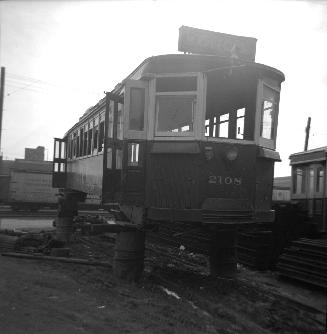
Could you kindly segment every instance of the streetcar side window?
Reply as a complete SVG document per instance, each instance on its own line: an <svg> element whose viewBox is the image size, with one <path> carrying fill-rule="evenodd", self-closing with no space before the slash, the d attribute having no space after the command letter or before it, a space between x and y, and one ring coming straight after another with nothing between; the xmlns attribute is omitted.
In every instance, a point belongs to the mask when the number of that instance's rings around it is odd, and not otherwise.
<svg viewBox="0 0 327 334"><path fill-rule="evenodd" d="M90 155L91 154L92 136L92 129L89 129L88 132L88 138L87 151L87 155Z"/></svg>
<svg viewBox="0 0 327 334"><path fill-rule="evenodd" d="M210 119L206 119L205 122L205 136L208 137L210 136Z"/></svg>
<svg viewBox="0 0 327 334"><path fill-rule="evenodd" d="M128 143L128 166L132 166L134 167L139 166L139 153L140 147L139 143Z"/></svg>
<svg viewBox="0 0 327 334"><path fill-rule="evenodd" d="M116 149L116 170L121 170L122 168L123 155L123 151L120 149Z"/></svg>
<svg viewBox="0 0 327 334"><path fill-rule="evenodd" d="M316 192L321 192L323 191L324 179L324 169L321 167L320 166L317 170L316 188Z"/></svg>
<svg viewBox="0 0 327 334"><path fill-rule="evenodd" d="M116 129L117 131L117 139L122 140L123 138L123 105L120 103L118 103L117 118L117 125Z"/></svg>
<svg viewBox="0 0 327 334"><path fill-rule="evenodd" d="M86 127L85 126L84 133L83 148L83 156L87 155L87 140L88 132Z"/></svg>
<svg viewBox="0 0 327 334"><path fill-rule="evenodd" d="M104 121L102 121L101 123L100 121L99 135L98 152L102 152L103 148L104 140Z"/></svg>
<svg viewBox="0 0 327 334"><path fill-rule="evenodd" d="M79 145L80 147L80 139L79 134L77 131L76 144L76 156L79 157L80 150Z"/></svg>
<svg viewBox="0 0 327 334"><path fill-rule="evenodd" d="M95 153L97 149L98 145L98 125L94 126L93 130L94 134L93 137L94 137L93 142L93 152Z"/></svg>
<svg viewBox="0 0 327 334"><path fill-rule="evenodd" d="M73 136L73 157L75 158L77 154L76 149L76 143L77 137L77 133L74 133Z"/></svg>
<svg viewBox="0 0 327 334"><path fill-rule="evenodd" d="M80 130L79 143L78 157L79 156L83 156L83 148L84 134L84 130L82 127Z"/></svg>
<svg viewBox="0 0 327 334"><path fill-rule="evenodd" d="M215 138L227 138L240 139L244 139L245 112L245 107L238 109L228 113L221 114L205 120L205 136Z"/></svg>
<svg viewBox="0 0 327 334"><path fill-rule="evenodd" d="M114 101L110 101L109 106L109 114L108 131L108 138L113 138L113 132L114 116Z"/></svg>
<svg viewBox="0 0 327 334"><path fill-rule="evenodd" d="M237 110L236 129L236 138L239 139L244 139L244 131L245 113L245 108L241 108Z"/></svg>
<svg viewBox="0 0 327 334"><path fill-rule="evenodd" d="M275 122L277 107L278 99L278 95L276 91L265 85L263 85L263 97L261 117L261 129L260 134L262 138L269 139L274 139L275 135Z"/></svg>
<svg viewBox="0 0 327 334"><path fill-rule="evenodd" d="M110 148L107 148L107 169L112 169L112 148L108 147Z"/></svg>
<svg viewBox="0 0 327 334"><path fill-rule="evenodd" d="M219 116L219 121L217 129L218 131L218 137L224 138L228 138L229 136L229 115L228 113Z"/></svg>
<svg viewBox="0 0 327 334"><path fill-rule="evenodd" d="M305 169L303 168L294 168L293 171L293 193L296 194L300 194L305 193L306 177Z"/></svg>
<svg viewBox="0 0 327 334"><path fill-rule="evenodd" d="M70 160L71 158L71 136L69 135L67 139L67 156Z"/></svg>
<svg viewBox="0 0 327 334"><path fill-rule="evenodd" d="M309 189L309 194L313 194L314 190L314 181L315 173L314 168L309 168L309 184L308 191Z"/></svg>
<svg viewBox="0 0 327 334"><path fill-rule="evenodd" d="M132 87L130 90L130 96L131 102L130 100L129 123L129 129L131 130L142 131L144 130L144 120L145 98L145 90L144 88Z"/></svg>

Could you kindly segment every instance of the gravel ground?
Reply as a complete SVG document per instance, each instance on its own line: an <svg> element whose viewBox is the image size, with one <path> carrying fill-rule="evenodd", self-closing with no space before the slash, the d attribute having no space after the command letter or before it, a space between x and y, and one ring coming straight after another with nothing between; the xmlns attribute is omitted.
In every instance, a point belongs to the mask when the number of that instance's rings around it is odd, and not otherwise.
<svg viewBox="0 0 327 334"><path fill-rule="evenodd" d="M144 277L137 283L126 283L115 278L110 269L90 266L0 257L0 334L41 333L177 333L293 333L325 333L325 315L326 307L323 291L290 282L279 281L274 273L259 273L240 266L236 279L209 278L203 257L149 242L147 246ZM79 237L71 245L71 252L74 257L111 261L113 252L113 238L109 234L104 237Z"/></svg>

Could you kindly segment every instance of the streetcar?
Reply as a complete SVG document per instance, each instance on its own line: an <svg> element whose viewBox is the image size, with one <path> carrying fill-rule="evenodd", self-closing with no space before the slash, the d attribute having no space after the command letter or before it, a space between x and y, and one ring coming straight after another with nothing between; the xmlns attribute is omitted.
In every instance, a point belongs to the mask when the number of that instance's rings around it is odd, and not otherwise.
<svg viewBox="0 0 327 334"><path fill-rule="evenodd" d="M299 211L305 215L312 229L315 233L326 233L327 229L326 206L326 173L327 147L325 146L292 154L289 158L292 169L291 186L291 199L292 203L297 205Z"/></svg>
<svg viewBox="0 0 327 334"><path fill-rule="evenodd" d="M82 115L76 124L67 131L63 138L55 138L53 169L53 186L99 202L108 207L117 207L131 223L142 224L149 222L160 224L183 222L190 226L232 226L251 223L265 223L274 221L274 213L271 209L274 168L274 163L281 160L276 148L276 142L280 93L284 75L281 71L254 61L256 39L204 31L195 28L181 27L180 44L194 42L198 33L202 39L199 47L207 43L211 49L214 42L206 43L213 37L219 41L220 53L216 54L211 50L202 52L195 48L183 53L154 56L146 59L129 75L101 100Z"/></svg>

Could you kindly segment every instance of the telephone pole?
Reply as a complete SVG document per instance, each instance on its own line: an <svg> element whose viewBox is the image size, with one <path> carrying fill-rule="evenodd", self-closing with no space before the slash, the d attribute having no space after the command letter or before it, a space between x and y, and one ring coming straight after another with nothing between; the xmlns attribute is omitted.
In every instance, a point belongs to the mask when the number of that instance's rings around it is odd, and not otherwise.
<svg viewBox="0 0 327 334"><path fill-rule="evenodd" d="M304 151L307 151L308 147L308 144L310 131L311 117L308 117L307 124L306 128L305 129L306 134L305 139Z"/></svg>
<svg viewBox="0 0 327 334"><path fill-rule="evenodd" d="M4 95L5 77L5 67L1 67L0 91L0 157L1 155L1 145L2 127L2 119L3 113Z"/></svg>

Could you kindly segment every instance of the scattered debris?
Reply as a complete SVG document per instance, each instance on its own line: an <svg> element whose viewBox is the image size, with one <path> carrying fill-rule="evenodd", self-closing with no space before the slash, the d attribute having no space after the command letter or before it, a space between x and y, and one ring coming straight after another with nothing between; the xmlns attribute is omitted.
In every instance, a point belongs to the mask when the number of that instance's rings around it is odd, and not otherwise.
<svg viewBox="0 0 327 334"><path fill-rule="evenodd" d="M175 298L179 300L180 298L181 300L180 296L178 296L175 292L171 291L166 288L162 286L159 287L166 293L166 294Z"/></svg>

